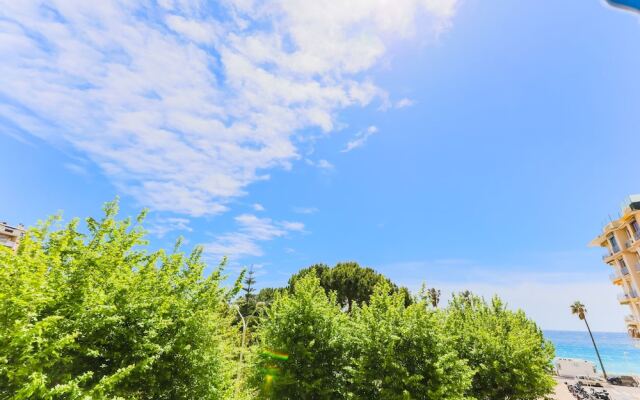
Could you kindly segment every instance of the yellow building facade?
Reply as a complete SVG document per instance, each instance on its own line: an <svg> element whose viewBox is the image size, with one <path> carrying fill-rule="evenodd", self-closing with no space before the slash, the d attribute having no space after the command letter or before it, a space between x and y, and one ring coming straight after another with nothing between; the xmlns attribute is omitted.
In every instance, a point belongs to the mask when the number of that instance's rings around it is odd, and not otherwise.
<svg viewBox="0 0 640 400"><path fill-rule="evenodd" d="M640 205L640 195L632 195L625 202L617 219L612 221L605 225L601 234L591 242L591 246L600 246L606 248L607 252L603 255L603 260L611 269L610 279L613 284L620 286L621 291L618 295L618 299L621 305L627 306L631 313L624 319L630 336L636 339L640 339Z"/></svg>

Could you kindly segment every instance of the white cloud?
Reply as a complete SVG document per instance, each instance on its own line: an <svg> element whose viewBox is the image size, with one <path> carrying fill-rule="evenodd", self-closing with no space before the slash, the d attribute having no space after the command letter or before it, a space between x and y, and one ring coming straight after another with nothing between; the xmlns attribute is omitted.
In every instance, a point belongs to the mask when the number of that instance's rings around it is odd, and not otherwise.
<svg viewBox="0 0 640 400"><path fill-rule="evenodd" d="M314 161L310 159L306 159L305 161L308 165L313 166L326 171L332 170L334 169L334 165L327 160L325 159L321 159L317 161Z"/></svg>
<svg viewBox="0 0 640 400"><path fill-rule="evenodd" d="M414 103L411 99L407 98L403 98L395 103L394 106L394 107L398 109L412 106Z"/></svg>
<svg viewBox="0 0 640 400"><path fill-rule="evenodd" d="M330 170L334 168L334 165L328 161L324 159L320 159L317 163L317 166L322 169Z"/></svg>
<svg viewBox="0 0 640 400"><path fill-rule="evenodd" d="M145 221L145 227L149 233L160 238L164 237L168 233L174 231L183 231L192 232L193 229L190 226L190 219L179 217L156 217Z"/></svg>
<svg viewBox="0 0 640 400"><path fill-rule="evenodd" d="M248 214L243 214L234 218L239 227L238 231L223 234L216 237L214 242L205 246L206 253L214 257L220 258L226 256L232 259L236 259L248 256L262 256L263 252L258 242L263 242L268 241L285 236L291 232L300 232L304 231L304 224L300 222L284 221L274 221L269 218L260 218L254 215Z"/></svg>
<svg viewBox="0 0 640 400"><path fill-rule="evenodd" d="M370 126L364 131L358 132L354 138L348 142L346 146L341 152L349 152L364 145L369 138L369 137L378 132L378 128L374 126Z"/></svg>
<svg viewBox="0 0 640 400"><path fill-rule="evenodd" d="M324 159L320 159L317 163L317 166L322 169L332 169L335 167L330 162Z"/></svg>
<svg viewBox="0 0 640 400"><path fill-rule="evenodd" d="M319 211L318 208L314 207L294 207L292 211L298 214L313 214Z"/></svg>
<svg viewBox="0 0 640 400"><path fill-rule="evenodd" d="M0 0L0 96L0 116L16 128L2 129L15 137L20 130L60 146L71 146L99 166L120 190L154 209L195 215L216 214L226 210L229 199L245 194L248 184L268 177L265 171L275 167L288 168L299 156L292 134L316 128L329 132L336 126L336 113L349 106L364 106L384 94L365 74L382 58L393 38L405 38L417 34L436 34L448 26L455 10L456 0L326 0L317 2L229 0L213 7L205 0L144 2L59 0L46 1L22 1Z"/></svg>
<svg viewBox="0 0 640 400"><path fill-rule="evenodd" d="M256 211L260 212L265 210L264 206L258 203L254 203L252 206L252 208Z"/></svg>
<svg viewBox="0 0 640 400"><path fill-rule="evenodd" d="M291 231L301 232L304 231L304 224L300 222L282 221L282 225L286 230Z"/></svg>

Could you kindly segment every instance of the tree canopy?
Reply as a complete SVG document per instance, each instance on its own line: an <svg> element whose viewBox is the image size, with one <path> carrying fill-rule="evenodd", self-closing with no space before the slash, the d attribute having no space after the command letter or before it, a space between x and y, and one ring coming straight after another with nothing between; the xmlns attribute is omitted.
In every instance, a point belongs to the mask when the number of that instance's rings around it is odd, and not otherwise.
<svg viewBox="0 0 640 400"><path fill-rule="evenodd" d="M256 290L257 279L251 270L225 285L224 261L207 276L200 246L188 254L182 253L179 240L171 251L149 249L142 223L144 218L117 220L118 203L106 203L102 219L87 218L83 227L77 218L65 225L54 217L27 231L16 252L0 247L0 399L246 399L250 398L384 400L406 399L449 400L537 400L552 391L553 346L545 340L539 328L521 311L511 311L496 297L489 302L467 291L454 296L445 307L439 307L440 290L425 288L414 298L383 275L352 262L329 267L320 263L293 274L287 288ZM251 322L239 327L238 311ZM574 313L584 315L584 306L575 304Z"/></svg>
<svg viewBox="0 0 640 400"><path fill-rule="evenodd" d="M468 292L464 292L453 297L444 313L446 329L454 340L460 356L472 369L474 373L472 384L469 394L478 400L506 400L510 399L533 400L542 398L552 390L555 384L551 377L553 368L554 348L551 342L545 339L541 331L534 322L527 318L523 311L510 311L499 298L495 297L489 302Z"/></svg>
<svg viewBox="0 0 640 400"><path fill-rule="evenodd" d="M354 304L358 304L367 303L372 295L376 285L380 283L385 283L389 285L392 292L403 292L406 306L413 301L408 290L403 287L399 288L383 275L368 267L361 267L357 262L343 262L331 267L324 264L316 264L300 270L289 279L289 289L293 290L295 284L300 278L310 274L317 276L320 284L327 292L332 291L336 293L338 303L349 311L351 310Z"/></svg>
<svg viewBox="0 0 640 400"><path fill-rule="evenodd" d="M237 352L227 302L235 292L221 287L222 265L205 278L200 247L187 256L178 251L179 243L173 252L147 251L142 226L143 214L136 220L116 220L118 204L106 203L102 220L86 219L86 233L81 232L77 218L63 227L57 227L58 219L51 219L28 231L16 253L0 248L0 398L25 399L91 398L162 399L228 399L234 386L233 361Z"/></svg>

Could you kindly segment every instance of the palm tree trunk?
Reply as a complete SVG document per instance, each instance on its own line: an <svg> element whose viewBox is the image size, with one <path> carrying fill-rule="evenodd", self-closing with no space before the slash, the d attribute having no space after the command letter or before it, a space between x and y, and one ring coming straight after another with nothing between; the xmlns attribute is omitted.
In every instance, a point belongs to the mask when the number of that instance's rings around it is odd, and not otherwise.
<svg viewBox="0 0 640 400"><path fill-rule="evenodd" d="M597 355L605 380L608 380L608 378L602 361L597 347L593 336L586 318L585 316L584 320L588 330L590 336Z"/></svg>

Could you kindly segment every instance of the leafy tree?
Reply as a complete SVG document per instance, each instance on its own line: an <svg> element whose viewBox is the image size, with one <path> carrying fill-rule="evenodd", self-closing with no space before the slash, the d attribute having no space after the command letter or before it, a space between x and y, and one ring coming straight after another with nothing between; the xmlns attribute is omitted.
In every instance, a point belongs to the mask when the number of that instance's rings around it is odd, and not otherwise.
<svg viewBox="0 0 640 400"><path fill-rule="evenodd" d="M434 400L463 399L471 383L471 371L464 361L459 359L452 340L447 336L440 312L428 309L425 303L419 302L406 307L403 293L392 293L390 284L384 282L376 286L369 304L354 308L353 317L354 340L351 348L354 360L352 386L353 395L358 399L430 399Z"/></svg>
<svg viewBox="0 0 640 400"><path fill-rule="evenodd" d="M446 329L454 339L460 355L475 372L469 395L479 400L505 400L509 399L528 400L540 399L552 392L555 384L551 377L554 354L553 344L545 339L541 331L534 322L528 319L523 311L511 311L495 296L489 304L483 299L467 291L453 297L446 311Z"/></svg>
<svg viewBox="0 0 640 400"><path fill-rule="evenodd" d="M281 293L287 290L283 288L271 288L267 287L269 288L264 288L260 290L256 296L256 300L258 303L262 303L268 306L273 302L277 293Z"/></svg>
<svg viewBox="0 0 640 400"><path fill-rule="evenodd" d="M53 218L28 231L16 253L0 250L0 399L98 399L115 398L138 399L226 399L233 396L237 336L227 304L236 291L221 288L222 265L204 278L200 247L187 256L179 251L179 241L171 254L161 250L150 252L145 249L144 231L141 225L144 213L134 223L129 219L117 221L118 203L113 201L104 206L105 216L100 220L86 218L87 232L80 231L77 218L64 227L56 228L60 220Z"/></svg>
<svg viewBox="0 0 640 400"><path fill-rule="evenodd" d="M265 398L282 399L338 399L345 398L346 370L348 363L347 353L348 317L341 311L333 293L328 295L320 286L318 277L311 273L296 281L293 292L276 293L274 301L262 319L258 329L259 342L255 359L256 373L253 381Z"/></svg>
<svg viewBox="0 0 640 400"><path fill-rule="evenodd" d="M383 282L390 284L392 292L404 292L405 305L409 305L413 301L407 289L403 287L399 288L383 275L370 268L363 268L358 263L352 262L337 263L333 268L323 264L317 264L301 270L290 278L289 283L289 289L293 288L297 280L309 274L312 274L318 277L320 284L326 291L335 291L340 305L348 311L351 311L353 304L360 304L368 302L376 285Z"/></svg>

